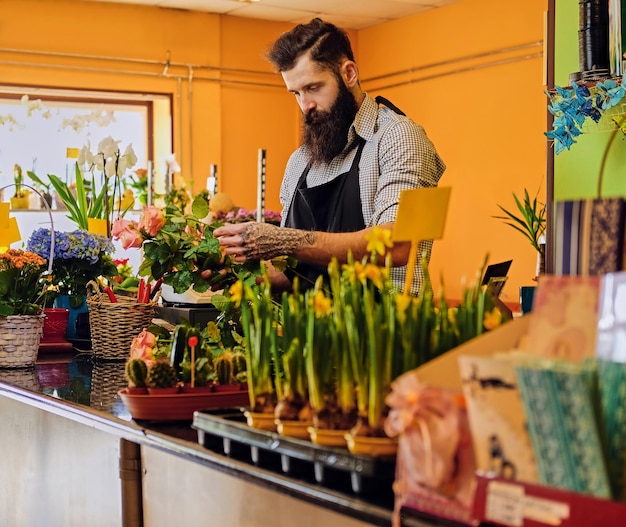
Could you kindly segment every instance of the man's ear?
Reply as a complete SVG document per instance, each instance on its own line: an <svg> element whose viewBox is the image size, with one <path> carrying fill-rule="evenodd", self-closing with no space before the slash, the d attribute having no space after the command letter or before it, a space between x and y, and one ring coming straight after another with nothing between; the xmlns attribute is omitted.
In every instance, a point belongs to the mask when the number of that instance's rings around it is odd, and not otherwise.
<svg viewBox="0 0 626 527"><path fill-rule="evenodd" d="M358 68L355 62L350 60L346 60L341 67L341 74L348 88L351 88L358 84Z"/></svg>

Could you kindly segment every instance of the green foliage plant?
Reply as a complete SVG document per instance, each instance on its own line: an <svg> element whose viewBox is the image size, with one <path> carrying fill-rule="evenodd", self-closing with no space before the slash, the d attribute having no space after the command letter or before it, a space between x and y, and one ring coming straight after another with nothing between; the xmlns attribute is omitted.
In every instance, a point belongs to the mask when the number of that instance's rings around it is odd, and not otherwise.
<svg viewBox="0 0 626 527"><path fill-rule="evenodd" d="M537 251L541 251L542 237L546 227L546 206L538 201L536 195L532 200L527 191L525 188L522 200L514 193L512 194L518 211L514 212L499 205L498 206L504 214L504 216L494 216L494 218L504 220L505 224L510 226L525 237Z"/></svg>

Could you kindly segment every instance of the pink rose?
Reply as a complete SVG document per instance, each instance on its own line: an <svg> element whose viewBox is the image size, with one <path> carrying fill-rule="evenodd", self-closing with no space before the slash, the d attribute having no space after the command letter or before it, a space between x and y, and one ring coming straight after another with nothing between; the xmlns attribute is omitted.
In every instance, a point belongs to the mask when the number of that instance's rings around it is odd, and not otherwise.
<svg viewBox="0 0 626 527"><path fill-rule="evenodd" d="M136 222L123 219L124 218L118 218L114 223L112 227L112 235L116 240L120 240L124 249L133 248L138 248L142 247L143 239L140 232L138 231Z"/></svg>
<svg viewBox="0 0 626 527"><path fill-rule="evenodd" d="M120 217L120 218L116 219L111 228L111 233L116 240L123 231L127 230L131 225L135 225L135 221L130 221Z"/></svg>
<svg viewBox="0 0 626 527"><path fill-rule="evenodd" d="M144 207L144 211L139 223L139 229L146 232L152 236L156 236L162 227L165 225L166 221L162 211L157 206L152 205L150 206Z"/></svg>
<svg viewBox="0 0 626 527"><path fill-rule="evenodd" d="M131 344L130 353L130 358L133 359L135 358L143 360L149 368L154 360L153 349L156 344L156 337L150 332L144 329L141 333L134 338Z"/></svg>

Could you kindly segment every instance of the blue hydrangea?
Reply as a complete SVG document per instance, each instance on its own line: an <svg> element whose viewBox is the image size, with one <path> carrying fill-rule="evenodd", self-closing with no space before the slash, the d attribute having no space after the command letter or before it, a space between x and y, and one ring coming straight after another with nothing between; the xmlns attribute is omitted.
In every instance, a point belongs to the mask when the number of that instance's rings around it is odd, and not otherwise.
<svg viewBox="0 0 626 527"><path fill-rule="evenodd" d="M87 231L79 229L71 232L62 232L54 231L55 235L54 260L63 260L76 259L85 260L92 264L94 264L98 262L102 254L111 254L115 250L112 241L106 237L101 235L91 233ZM43 227L34 231L28 241L27 246L27 250L34 252L47 260L50 256L51 240L51 230Z"/></svg>

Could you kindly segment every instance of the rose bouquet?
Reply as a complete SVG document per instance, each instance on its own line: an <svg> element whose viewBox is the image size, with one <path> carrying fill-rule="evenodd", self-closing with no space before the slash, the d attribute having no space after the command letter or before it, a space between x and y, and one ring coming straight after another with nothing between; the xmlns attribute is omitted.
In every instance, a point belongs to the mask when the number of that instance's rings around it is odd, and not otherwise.
<svg viewBox="0 0 626 527"><path fill-rule="evenodd" d="M21 315L36 315L42 310L47 283L43 276L46 269L46 261L34 252L10 249L0 254L0 316Z"/></svg>
<svg viewBox="0 0 626 527"><path fill-rule="evenodd" d="M70 232L55 232L55 241L53 257L51 284L58 293L82 298L86 293L87 283L100 277L107 279L114 277L117 273L117 268L111 256L114 249L112 242L107 237L80 229ZM51 247L51 229L41 228L33 232L27 243L27 250L36 254L45 260L50 259Z"/></svg>
<svg viewBox="0 0 626 527"><path fill-rule="evenodd" d="M114 222L112 232L114 239L120 240L124 248L134 247L143 249L143 259L140 265L139 274L171 286L176 293L183 293L191 287L199 293L207 292L215 283L225 288L239 279L253 282L260 273L260 266L258 262L236 264L231 257L223 255L217 238L213 237L213 232L221 223L217 222L208 224L202 220L209 214L208 202L203 196L197 196L192 203L191 212L187 214L180 208L174 205L167 205L163 210L154 206L144 207L142 217L137 221L119 218ZM205 279L201 273L207 269L212 271L211 277Z"/></svg>

